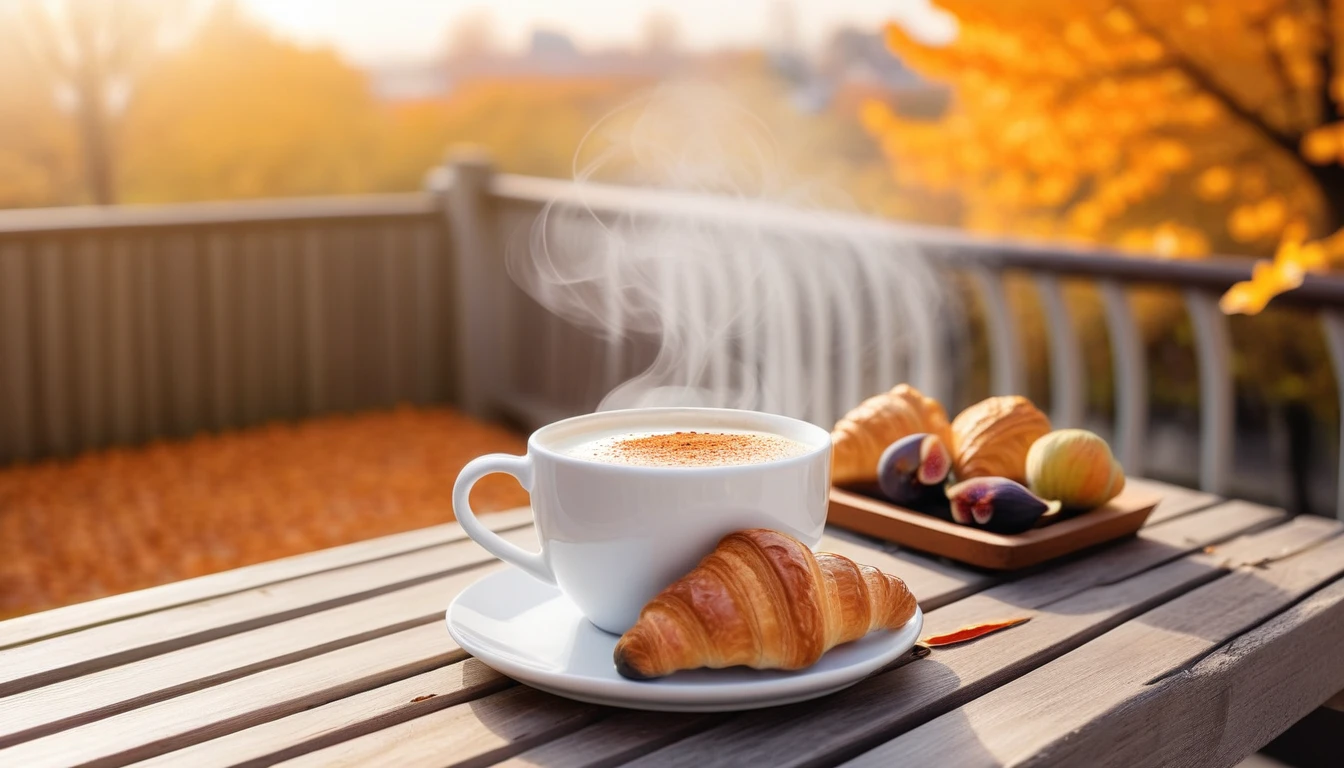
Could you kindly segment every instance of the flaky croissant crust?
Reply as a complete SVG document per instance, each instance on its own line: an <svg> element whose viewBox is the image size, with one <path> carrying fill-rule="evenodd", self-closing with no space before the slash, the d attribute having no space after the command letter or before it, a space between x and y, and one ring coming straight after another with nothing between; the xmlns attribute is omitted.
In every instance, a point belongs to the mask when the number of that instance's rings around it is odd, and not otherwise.
<svg viewBox="0 0 1344 768"><path fill-rule="evenodd" d="M991 397L967 408L954 419L951 426L954 472L958 480L980 477L1005 477L1023 484L1026 479L1026 458L1032 443L1052 430L1049 419L1026 398L1015 395Z"/></svg>
<svg viewBox="0 0 1344 768"><path fill-rule="evenodd" d="M831 647L860 638L878 628L895 629L905 625L915 613L916 600L899 578L831 553L815 553L789 535L765 529L749 529L728 535L696 568L660 593L643 610L637 623L618 641L613 658L620 673L628 678L646 679L699 667L721 668L742 665L760 669L798 669L812 665Z"/></svg>
<svg viewBox="0 0 1344 768"><path fill-rule="evenodd" d="M875 481L877 474L877 464L883 451L892 443L911 434L920 433L936 434L947 445L951 445L951 433L946 413L941 404L907 384L899 384L891 390L867 399L839 420L832 431L832 482L838 484Z"/></svg>

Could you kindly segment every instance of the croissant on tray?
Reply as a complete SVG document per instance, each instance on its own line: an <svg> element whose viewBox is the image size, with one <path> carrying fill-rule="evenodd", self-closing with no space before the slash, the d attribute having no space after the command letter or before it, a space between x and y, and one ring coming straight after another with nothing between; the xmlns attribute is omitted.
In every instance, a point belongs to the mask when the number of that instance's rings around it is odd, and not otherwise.
<svg viewBox="0 0 1344 768"><path fill-rule="evenodd" d="M926 433L937 435L945 445L951 445L951 431L946 413L939 403L908 384L900 384L889 391L867 399L846 414L833 428L832 482L836 484L871 482L877 479L877 465L883 451L894 442L911 434Z"/></svg>
<svg viewBox="0 0 1344 768"><path fill-rule="evenodd" d="M653 679L681 670L705 667L720 668L742 665L759 669L801 669L814 663L831 647L861 638L874 629L896 629L905 625L915 614L916 601L901 579L832 553L816 553L789 535L766 529L748 529L727 535L695 569L668 587L646 605L635 625L617 643L613 657L619 674L632 679Z"/></svg>
<svg viewBox="0 0 1344 768"><path fill-rule="evenodd" d="M1051 431L1051 421L1024 396L998 396L989 398L964 409L951 424L954 473L959 481L980 477L1004 477L1019 483L1026 482L1026 457L1033 443Z"/></svg>

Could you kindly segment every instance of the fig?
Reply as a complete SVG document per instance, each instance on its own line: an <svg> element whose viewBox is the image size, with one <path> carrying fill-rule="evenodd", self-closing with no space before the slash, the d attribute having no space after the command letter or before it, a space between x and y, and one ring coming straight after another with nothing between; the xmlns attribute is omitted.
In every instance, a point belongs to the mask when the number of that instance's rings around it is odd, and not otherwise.
<svg viewBox="0 0 1344 768"><path fill-rule="evenodd" d="M944 442L935 434L917 433L902 438L888 446L880 457L877 468L878 484L884 496L893 503L917 509L944 496L940 489L950 470L951 456Z"/></svg>
<svg viewBox="0 0 1344 768"><path fill-rule="evenodd" d="M948 488L946 494L949 500L952 518L955 522L1002 534L1020 533L1030 529L1045 515L1059 513L1061 506L1060 502L1043 500L1019 483L1003 477L980 477L960 482Z"/></svg>
<svg viewBox="0 0 1344 768"><path fill-rule="evenodd" d="M1049 433L1036 440L1028 451L1026 465L1028 485L1031 491L1041 497L1060 501L1065 509L1086 510L1102 506L1121 492L1125 483L1124 471L1103 439L1090 431L1079 429L1061 429Z"/></svg>

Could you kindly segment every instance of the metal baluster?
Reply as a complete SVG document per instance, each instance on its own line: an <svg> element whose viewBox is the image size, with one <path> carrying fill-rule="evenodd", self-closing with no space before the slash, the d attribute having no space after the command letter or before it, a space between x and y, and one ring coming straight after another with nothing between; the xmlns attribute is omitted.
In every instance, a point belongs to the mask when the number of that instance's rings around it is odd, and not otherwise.
<svg viewBox="0 0 1344 768"><path fill-rule="evenodd" d="M806 382L798 416L818 424L826 424L830 416L831 382L834 365L832 354L832 317L826 294L827 273L834 272L834 266L826 262L818 261L811 255L801 256L812 260L802 272L805 276L798 287L806 308L805 313L800 310L797 314L806 321L809 351L808 359L795 375ZM798 344L803 342L800 334Z"/></svg>
<svg viewBox="0 0 1344 768"><path fill-rule="evenodd" d="M603 372L602 376L603 396L621 383L623 378L622 372L625 365L625 354L624 331L625 323L623 297L619 283L614 277L619 271L620 246L609 241L608 246L610 250L606 256L609 267L603 283L604 292L602 297L604 318L603 355Z"/></svg>
<svg viewBox="0 0 1344 768"><path fill-rule="evenodd" d="M711 334L709 339L708 382L712 395L711 405L724 408L730 404L732 358L731 353L732 335L732 318L736 305L735 299L730 293L732 266L729 262L730 256L726 253L723 258L715 259L704 272L701 289L705 292L708 299L706 309L710 316L709 327Z"/></svg>
<svg viewBox="0 0 1344 768"><path fill-rule="evenodd" d="M1183 295L1193 324L1200 381L1201 417L1200 484L1202 490L1223 495L1228 489L1228 477L1233 454L1234 420L1233 382L1231 376L1231 346L1226 319L1219 308L1215 295L1189 288Z"/></svg>
<svg viewBox="0 0 1344 768"><path fill-rule="evenodd" d="M795 263L795 267L781 282L784 299L775 306L777 321L783 331L781 342L783 353L783 372L781 386L784 396L785 407L780 413L796 418L805 419L805 406L803 391L805 385L801 343L802 335L802 296L805 290L799 283L800 276L807 275L807 269ZM806 258L805 254L795 254L787 251L782 253L783 258L792 259Z"/></svg>
<svg viewBox="0 0 1344 768"><path fill-rule="evenodd" d="M991 390L995 395L1021 394L1024 390L1023 361L1015 319L1008 305L1005 288L1000 274L984 267L971 267L969 273L981 295L986 312L986 328L990 344L991 370Z"/></svg>
<svg viewBox="0 0 1344 768"><path fill-rule="evenodd" d="M108 435L105 396L107 385L104 334L106 327L106 252L97 234L80 239L79 247L72 253L73 300L70 305L75 328L75 381L78 393L79 448L85 450L105 445Z"/></svg>
<svg viewBox="0 0 1344 768"><path fill-rule="evenodd" d="M950 401L949 383L945 367L948 354L943 335L944 327L939 318L940 302L930 298L929 294L940 290L934 281L921 279L921 273L932 278L931 266L919 252L902 248L894 259L887 263L887 276L882 283L886 289L894 294L885 297L886 301L896 300L903 310L897 327L891 330L888 338L901 339L906 353L905 379L911 382L926 395L944 402ZM884 388L888 388L900 381L889 381ZM997 280L997 276L990 275L989 280Z"/></svg>
<svg viewBox="0 0 1344 768"><path fill-rule="evenodd" d="M201 393L204 381L200 367L201 329L195 290L199 280L196 270L196 243L188 230L171 231L161 239L162 252L159 262L163 291L159 298L164 314L163 333L166 413L169 431L178 435L191 435L202 427L203 397Z"/></svg>
<svg viewBox="0 0 1344 768"><path fill-rule="evenodd" d="M74 446L70 406L69 386L71 381L66 341L69 337L68 309L68 269L64 263L65 249L61 241L52 239L38 252L36 261L37 283L36 299L37 321L40 343L37 364L40 398L39 419L41 427L43 452L56 455L69 454Z"/></svg>
<svg viewBox="0 0 1344 768"><path fill-rule="evenodd" d="M0 362L0 435L0 462L32 458L36 452L36 435L32 416L35 411L33 382L31 375L35 361L31 328L34 307L30 301L29 280L30 257L23 245L15 243L0 245Z"/></svg>
<svg viewBox="0 0 1344 768"><path fill-rule="evenodd" d="M848 404L845 409L851 408L866 397L891 388L897 383L896 346L892 341L901 331L897 324L893 307L895 300L893 293L899 293L902 282L895 273L889 261L879 261L868 255L856 253L856 276L859 282L859 288L866 291L872 308L872 323L869 329L871 336L861 333L852 338L855 356L861 355L866 346L863 341L871 338L871 349L876 358L875 374L877 378L875 385L860 386L859 391L847 399ZM900 254L892 254L891 262L900 261Z"/></svg>
<svg viewBox="0 0 1344 768"><path fill-rule="evenodd" d="M1143 342L1124 287L1115 280L1103 280L1099 283L1111 346L1116 405L1116 455L1128 474L1141 477L1144 473L1143 451L1148 417L1148 395L1147 362Z"/></svg>
<svg viewBox="0 0 1344 768"><path fill-rule="evenodd" d="M762 350L760 410L774 413L787 413L788 402L786 397L785 382L788 373L783 347L789 342L783 327L781 314L786 315L787 289L786 281L777 269L764 269L759 279L765 293L762 305L762 317L758 327L764 338L759 346Z"/></svg>
<svg viewBox="0 0 1344 768"><path fill-rule="evenodd" d="M861 306L859 297L849 298L861 284L864 260L861 254L855 253L844 262L844 268L826 270L833 280L831 298L838 326L838 350L840 355L834 362L836 380L832 399L823 418L825 424L830 424L864 398L863 363L866 352L870 350L879 357L890 357L887 338L872 338L865 330L860 321Z"/></svg>
<svg viewBox="0 0 1344 768"><path fill-rule="evenodd" d="M734 255L734 285L743 286L735 298L736 306L734 335L738 352L737 364L739 369L735 407L744 408L758 408L762 406L763 365L760 357L762 325L760 294L765 289L763 280L752 270L753 256L746 252Z"/></svg>
<svg viewBox="0 0 1344 768"><path fill-rule="evenodd" d="M108 261L107 268L109 356L110 360L108 399L111 409L111 440L118 444L128 444L140 436L139 427L142 408L138 399L138 382L140 378L136 357L139 340L135 330L136 290L135 254L128 237L120 234L113 239L107 253ZM216 376L217 381L224 379L228 374L223 373Z"/></svg>
<svg viewBox="0 0 1344 768"><path fill-rule="evenodd" d="M1330 354L1339 395L1340 411L1344 414L1344 314L1337 310L1328 310L1321 313L1321 321ZM1341 419L1339 468L1336 480L1337 484L1337 496L1336 517L1344 521L1344 419Z"/></svg>
<svg viewBox="0 0 1344 768"><path fill-rule="evenodd" d="M328 359L326 352L327 326L326 322L330 265L323 247L323 232L316 227L306 227L302 233L302 257L299 275L301 294L298 298L301 304L303 336L300 346L303 352L303 407L308 414L321 413L328 409L327 384ZM437 345L424 345L420 347L421 365L430 368ZM420 273L419 280L421 292L427 291L432 284L425 273ZM432 389L426 383L421 392L422 401L427 400ZM426 328L419 328L419 333L424 336Z"/></svg>
<svg viewBox="0 0 1344 768"><path fill-rule="evenodd" d="M1083 394L1084 368L1077 332L1067 307L1060 282L1053 274L1037 273L1033 277L1047 319L1052 398L1052 423L1057 428L1081 426L1084 409Z"/></svg>
<svg viewBox="0 0 1344 768"><path fill-rule="evenodd" d="M702 333L708 324L706 314L711 311L708 305L704 284L712 267L712 262L701 259L678 263L676 277L679 281L682 300L677 325L683 344L684 357L682 365L684 378L681 384L698 390L706 385L705 376L711 351L709 339ZM703 392L695 391L695 399L698 405Z"/></svg>

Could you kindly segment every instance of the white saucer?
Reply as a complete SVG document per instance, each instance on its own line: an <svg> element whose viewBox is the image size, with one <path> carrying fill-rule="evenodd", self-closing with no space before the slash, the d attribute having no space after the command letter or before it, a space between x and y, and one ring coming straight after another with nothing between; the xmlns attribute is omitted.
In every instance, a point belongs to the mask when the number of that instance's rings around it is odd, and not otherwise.
<svg viewBox="0 0 1344 768"><path fill-rule="evenodd" d="M448 631L462 648L501 673L544 691L586 702L648 710L702 712L751 709L786 704L822 696L849 687L897 659L915 645L922 629L923 615L919 610L901 630L875 632L858 641L833 648L810 668L794 672L752 670L748 668L685 671L654 681L632 681L618 675L611 658L618 638L591 625L559 590L513 567L489 574L460 593L447 610Z"/></svg>

